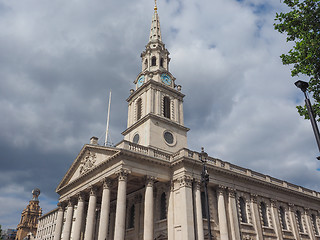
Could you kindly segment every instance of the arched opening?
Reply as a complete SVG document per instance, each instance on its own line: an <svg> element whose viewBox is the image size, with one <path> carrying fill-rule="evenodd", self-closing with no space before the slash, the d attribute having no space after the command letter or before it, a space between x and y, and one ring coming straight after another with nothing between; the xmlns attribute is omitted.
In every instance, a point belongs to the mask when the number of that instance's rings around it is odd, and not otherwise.
<svg viewBox="0 0 320 240"><path fill-rule="evenodd" d="M279 209L281 224L282 222L282 229L287 230L287 226L285 216L285 211L283 207L281 205Z"/></svg>
<svg viewBox="0 0 320 240"><path fill-rule="evenodd" d="M151 59L151 64L152 66L156 66L156 58L154 55Z"/></svg>
<svg viewBox="0 0 320 240"><path fill-rule="evenodd" d="M160 66L163 67L164 59L162 57L160 60Z"/></svg>
<svg viewBox="0 0 320 240"><path fill-rule="evenodd" d="M164 117L171 119L170 118L170 98L166 96L163 98L163 113Z"/></svg>
<svg viewBox="0 0 320 240"><path fill-rule="evenodd" d="M166 219L167 218L166 203L166 194L164 192L161 194L160 201L160 220Z"/></svg>
<svg viewBox="0 0 320 240"><path fill-rule="evenodd" d="M148 61L149 60L145 59L144 64L144 68L145 70L148 66Z"/></svg>
<svg viewBox="0 0 320 240"><path fill-rule="evenodd" d="M313 226L315 233L315 235L319 235L318 227L317 224L316 215L315 214L311 214L311 218Z"/></svg>
<svg viewBox="0 0 320 240"><path fill-rule="evenodd" d="M302 222L301 212L298 210L297 209L296 214L297 219L299 230L302 234L304 231L303 225Z"/></svg>
<svg viewBox="0 0 320 240"><path fill-rule="evenodd" d="M263 202L260 203L261 214L263 226L269 227L267 226L269 225L268 222L267 211L266 204Z"/></svg>
<svg viewBox="0 0 320 240"><path fill-rule="evenodd" d="M246 207L246 203L243 197L241 197L239 198L240 212L241 222L246 223L248 222L247 218Z"/></svg>
<svg viewBox="0 0 320 240"><path fill-rule="evenodd" d="M137 113L136 117L137 115L137 120L139 120L141 118L142 114L142 101L140 97L137 101L136 106Z"/></svg>

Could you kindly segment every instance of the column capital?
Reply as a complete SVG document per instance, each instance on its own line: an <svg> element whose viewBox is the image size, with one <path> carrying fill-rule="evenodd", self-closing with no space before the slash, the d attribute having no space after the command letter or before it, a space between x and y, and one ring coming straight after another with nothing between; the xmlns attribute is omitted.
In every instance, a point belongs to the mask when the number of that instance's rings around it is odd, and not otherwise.
<svg viewBox="0 0 320 240"><path fill-rule="evenodd" d="M292 212L295 205L292 203L288 203L289 208L289 212L290 210Z"/></svg>
<svg viewBox="0 0 320 240"><path fill-rule="evenodd" d="M256 203L257 203L257 199L258 195L256 194L251 193L250 196L250 198L251 202Z"/></svg>
<svg viewBox="0 0 320 240"><path fill-rule="evenodd" d="M91 185L89 188L90 196L95 196L97 193L97 187L95 185Z"/></svg>
<svg viewBox="0 0 320 240"><path fill-rule="evenodd" d="M270 199L271 207L272 207L276 208L277 206L277 200L273 199Z"/></svg>
<svg viewBox="0 0 320 240"><path fill-rule="evenodd" d="M192 177L188 175L186 175L182 176L180 179L179 177L180 187L192 187Z"/></svg>
<svg viewBox="0 0 320 240"><path fill-rule="evenodd" d="M153 186L156 179L156 177L148 175L145 177L146 185L146 187L152 187Z"/></svg>
<svg viewBox="0 0 320 240"><path fill-rule="evenodd" d="M57 207L58 205L58 211L64 211L64 209L66 205L66 203L64 202L58 202Z"/></svg>
<svg viewBox="0 0 320 240"><path fill-rule="evenodd" d="M112 185L112 181L110 179L106 178L105 178L101 181L103 185L103 189L110 189Z"/></svg>
<svg viewBox="0 0 320 240"><path fill-rule="evenodd" d="M75 203L75 202L74 198L70 197L67 199L67 205L68 207L72 207Z"/></svg>
<svg viewBox="0 0 320 240"><path fill-rule="evenodd" d="M217 189L218 196L219 195L223 195L223 194L226 189L226 187L222 185L219 185Z"/></svg>
<svg viewBox="0 0 320 240"><path fill-rule="evenodd" d="M77 195L78 202L81 202L79 201L84 202L85 200L85 193L83 192L79 192Z"/></svg>
<svg viewBox="0 0 320 240"><path fill-rule="evenodd" d="M236 190L232 188L228 188L227 190L229 198L235 198Z"/></svg>
<svg viewBox="0 0 320 240"><path fill-rule="evenodd" d="M194 179L194 188L197 190L201 190L201 180L197 179Z"/></svg>
<svg viewBox="0 0 320 240"><path fill-rule="evenodd" d="M123 169L123 168L121 169L115 173L118 177L118 180L121 181L125 181L127 180L127 176L131 173L131 171L127 169Z"/></svg>

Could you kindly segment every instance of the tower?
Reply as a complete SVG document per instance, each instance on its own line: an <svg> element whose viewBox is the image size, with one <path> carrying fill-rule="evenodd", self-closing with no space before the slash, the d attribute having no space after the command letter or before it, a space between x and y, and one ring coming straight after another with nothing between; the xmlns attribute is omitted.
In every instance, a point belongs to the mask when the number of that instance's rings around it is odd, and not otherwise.
<svg viewBox="0 0 320 240"><path fill-rule="evenodd" d="M184 94L181 93L181 86L176 84L176 79L169 71L169 61L170 63L169 53L161 39L160 23L156 4L155 7L151 25L149 41L146 46L145 50L141 53L142 69L134 81L135 86L135 90L132 89L130 95L127 100L128 104L128 116L127 129L123 132L124 140L148 147L158 148L170 152L175 152L182 148L187 148L187 132L189 129L184 126L183 113L183 102Z"/></svg>
<svg viewBox="0 0 320 240"><path fill-rule="evenodd" d="M32 191L33 197L29 202L28 206L24 209L21 215L21 219L20 222L17 227L17 231L16 240L21 240L25 238L30 233L32 233L35 237L36 233L38 224L38 219L42 214L42 210L39 205L38 195L39 196L40 195L40 191L37 187Z"/></svg>

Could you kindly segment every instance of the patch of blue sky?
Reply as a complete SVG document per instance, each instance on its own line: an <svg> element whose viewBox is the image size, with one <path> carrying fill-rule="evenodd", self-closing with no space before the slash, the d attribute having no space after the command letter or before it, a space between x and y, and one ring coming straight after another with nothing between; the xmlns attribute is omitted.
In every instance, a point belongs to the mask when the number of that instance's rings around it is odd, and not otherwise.
<svg viewBox="0 0 320 240"><path fill-rule="evenodd" d="M262 3L264 4L257 4L259 5L251 4L251 6L253 9L254 14L255 14L259 15L268 13L272 11L273 11L273 9L271 5L267 3Z"/></svg>
<svg viewBox="0 0 320 240"><path fill-rule="evenodd" d="M214 44L209 44L208 48L211 49L215 49L216 47L216 45Z"/></svg>

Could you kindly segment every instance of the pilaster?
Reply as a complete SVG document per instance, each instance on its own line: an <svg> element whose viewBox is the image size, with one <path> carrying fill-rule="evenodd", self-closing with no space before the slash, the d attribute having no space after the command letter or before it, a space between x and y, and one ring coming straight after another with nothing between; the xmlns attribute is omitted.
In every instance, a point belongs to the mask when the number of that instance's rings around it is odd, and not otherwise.
<svg viewBox="0 0 320 240"><path fill-rule="evenodd" d="M220 236L221 240L229 240L228 227L227 217L226 212L225 201L224 194L226 187L220 185L217 190L218 200L218 214L219 222Z"/></svg>

